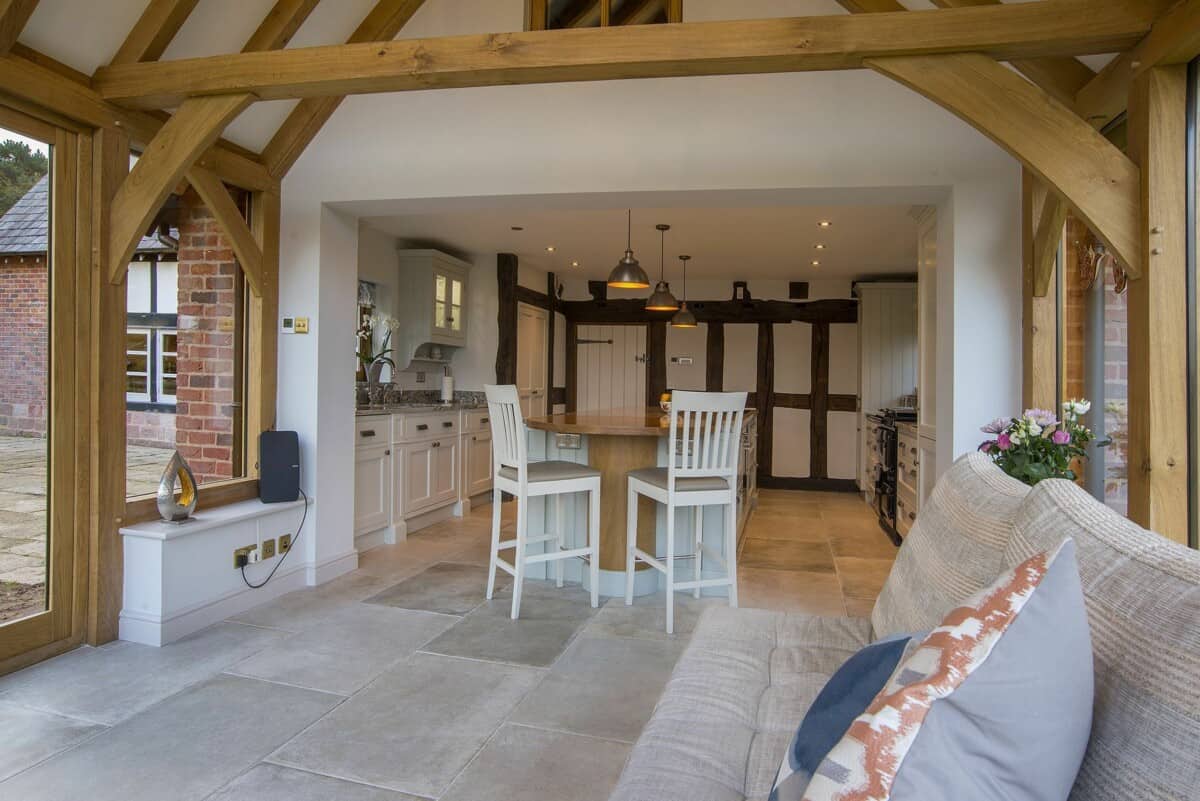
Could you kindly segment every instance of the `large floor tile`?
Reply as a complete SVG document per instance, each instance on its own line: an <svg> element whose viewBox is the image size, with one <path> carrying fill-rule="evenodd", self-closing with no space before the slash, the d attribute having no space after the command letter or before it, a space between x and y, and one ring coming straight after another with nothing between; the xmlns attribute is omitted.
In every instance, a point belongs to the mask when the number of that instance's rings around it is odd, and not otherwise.
<svg viewBox="0 0 1200 801"><path fill-rule="evenodd" d="M394 545L382 545L360 554L358 568L362 573L393 581L419 573L433 564L444 560L457 551L461 550L471 542L458 537L444 538L428 535L424 531Z"/></svg>
<svg viewBox="0 0 1200 801"><path fill-rule="evenodd" d="M233 673L345 695L355 692L388 667L416 650L459 621L459 617L360 603L339 610L321 622L238 663L230 669Z"/></svg>
<svg viewBox="0 0 1200 801"><path fill-rule="evenodd" d="M0 780L7 778L105 730L103 726L27 708L0 700L0 731L4 732L0 749ZM5 794L0 786L0 798Z"/></svg>
<svg viewBox="0 0 1200 801"><path fill-rule="evenodd" d="M750 568L760 568L782 570L816 572L824 571L833 572L834 568L832 553L827 541L815 542L794 541L771 539L763 539L747 536L738 559L739 566Z"/></svg>
<svg viewBox="0 0 1200 801"><path fill-rule="evenodd" d="M588 596L576 587L555 588L551 582L526 581L518 620L510 620L511 592L498 593L493 601L486 602L470 613L452 628L424 647L425 651L454 656L541 667L552 664L584 625L591 619L597 610L591 608Z"/></svg>
<svg viewBox="0 0 1200 801"><path fill-rule="evenodd" d="M826 542L826 529L818 511L814 508L811 512L804 512L763 509L756 510L747 525L745 536L750 538L770 540L784 540L801 542L822 543Z"/></svg>
<svg viewBox="0 0 1200 801"><path fill-rule="evenodd" d="M740 607L771 609L779 611L798 611L823 616L841 616L845 614L841 587L835 573L759 569L743 567L739 569L739 603Z"/></svg>
<svg viewBox="0 0 1200 801"><path fill-rule="evenodd" d="M443 797L443 801L603 801L608 798L618 779L630 749L625 744L574 735L550 732L509 724L501 728Z"/></svg>
<svg viewBox="0 0 1200 801"><path fill-rule="evenodd" d="M840 557L894 559L898 550L875 519L859 520L834 516L822 518L822 525L826 531L835 558Z"/></svg>
<svg viewBox="0 0 1200 801"><path fill-rule="evenodd" d="M205 801L425 801L417 797L367 785L346 781L271 764L259 764L209 797Z"/></svg>
<svg viewBox="0 0 1200 801"><path fill-rule="evenodd" d="M368 603L455 615L464 615L483 603L485 599L488 572L486 567L475 565L444 562L435 564L421 573L400 582L367 599ZM499 570L496 580L497 588L502 589L510 583L511 577Z"/></svg>
<svg viewBox="0 0 1200 801"><path fill-rule="evenodd" d="M119 641L96 648L81 648L0 680L0 692L5 692L5 699L27 706L106 725L116 723L189 686L212 676L229 666L279 641L286 635L281 632L224 622L161 648Z"/></svg>
<svg viewBox="0 0 1200 801"><path fill-rule="evenodd" d="M604 603L585 628L583 633L594 636L633 637L647 639L685 639L690 636L702 612L707 606L728 604L725 598L707 597L697 600L687 593L676 593L674 601L674 634L668 635L665 629L665 593L659 592L652 595L635 597L633 606L626 606L622 598L613 598Z"/></svg>
<svg viewBox="0 0 1200 801"><path fill-rule="evenodd" d="M0 797L30 801L190 801L203 799L330 710L340 699L336 696L224 675L184 691L80 745L0 784Z"/></svg>
<svg viewBox="0 0 1200 801"><path fill-rule="evenodd" d="M890 572L893 560L887 559L847 557L838 557L836 561L838 575L841 581L844 594L848 597L864 599L875 599L881 590Z"/></svg>
<svg viewBox="0 0 1200 801"><path fill-rule="evenodd" d="M544 728L634 743L649 718L684 647L683 642L663 642L630 638L584 636L576 640L533 692L529 694L512 715L511 721Z"/></svg>
<svg viewBox="0 0 1200 801"><path fill-rule="evenodd" d="M544 675L544 671L418 653L384 673L380 678L270 757L271 762L423 796L438 797L504 719Z"/></svg>
<svg viewBox="0 0 1200 801"><path fill-rule="evenodd" d="M323 584L289 593L231 618L235 622L268 627L293 632L301 631L323 620L330 615L375 593L388 584L384 579L355 571Z"/></svg>

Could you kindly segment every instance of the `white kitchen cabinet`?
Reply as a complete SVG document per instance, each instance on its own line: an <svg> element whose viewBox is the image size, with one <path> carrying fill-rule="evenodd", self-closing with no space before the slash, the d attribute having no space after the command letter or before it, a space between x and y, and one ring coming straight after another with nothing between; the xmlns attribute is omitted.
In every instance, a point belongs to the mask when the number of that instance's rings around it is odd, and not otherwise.
<svg viewBox="0 0 1200 801"><path fill-rule="evenodd" d="M463 436L463 452L464 474L463 496L469 498L489 491L492 487L492 453L490 433L476 433Z"/></svg>
<svg viewBox="0 0 1200 801"><path fill-rule="evenodd" d="M391 486L392 482L391 449L387 444L358 447L356 454L354 531L356 535L380 529L388 525L391 511Z"/></svg>
<svg viewBox="0 0 1200 801"><path fill-rule="evenodd" d="M402 493L402 515L407 516L434 503L433 461L434 441L427 441L402 445L404 472L399 488Z"/></svg>
<svg viewBox="0 0 1200 801"><path fill-rule="evenodd" d="M455 437L435 440L431 445L429 485L433 504L458 501L460 482L460 468L458 460L459 450L459 437Z"/></svg>
<svg viewBox="0 0 1200 801"><path fill-rule="evenodd" d="M400 323L391 340L398 368L403 370L415 360L427 362L449 362L454 349L465 346L467 341L467 314L470 265L439 251L430 249L403 249L398 252L399 285L404 288L398 303L397 316Z"/></svg>

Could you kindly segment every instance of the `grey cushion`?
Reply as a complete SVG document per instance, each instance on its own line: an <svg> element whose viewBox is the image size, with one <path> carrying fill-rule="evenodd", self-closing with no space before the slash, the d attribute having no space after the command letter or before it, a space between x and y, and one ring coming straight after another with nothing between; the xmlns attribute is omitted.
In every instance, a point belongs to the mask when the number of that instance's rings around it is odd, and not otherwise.
<svg viewBox="0 0 1200 801"><path fill-rule="evenodd" d="M869 641L870 625L866 619L832 618L750 609L731 609L721 606L706 610L654 713L638 741L610 801L738 801L767 797L779 764L798 723L827 680L845 660Z"/></svg>
<svg viewBox="0 0 1200 801"><path fill-rule="evenodd" d="M719 477L690 477L690 478L676 478L675 487L677 492L700 491L729 490L729 484L727 480ZM630 471L628 477L635 478L662 489L668 489L668 469L664 467L652 467Z"/></svg>
<svg viewBox="0 0 1200 801"><path fill-rule="evenodd" d="M1030 488L1003 473L983 454L974 453L961 457L940 478L904 542L874 608L872 620L876 636L932 629L954 607L991 583L1001 572L1004 553L1015 517Z"/></svg>
<svg viewBox="0 0 1200 801"><path fill-rule="evenodd" d="M541 462L529 462L528 467L528 483L534 483L538 482L596 477L601 476L600 471L587 465L564 461L543 461ZM504 466L499 469L498 475L506 479L514 481L518 481L518 472L516 468Z"/></svg>
<svg viewBox="0 0 1200 801"><path fill-rule="evenodd" d="M1070 536L1074 539L1089 618L1094 655L1096 688L1091 740L1070 801L1133 801L1196 798L1200 782L1200 761L1195 754L1200 730L1200 554L1134 524L1094 500L1071 481L1049 480L1035 486L1017 518L1005 561L1011 565Z"/></svg>

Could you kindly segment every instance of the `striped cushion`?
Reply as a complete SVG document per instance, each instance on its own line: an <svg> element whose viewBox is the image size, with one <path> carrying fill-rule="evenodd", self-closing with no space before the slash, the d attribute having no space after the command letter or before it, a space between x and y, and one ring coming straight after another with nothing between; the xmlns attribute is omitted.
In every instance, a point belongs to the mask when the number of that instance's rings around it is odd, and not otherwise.
<svg viewBox="0 0 1200 801"><path fill-rule="evenodd" d="M961 457L941 477L904 542L872 613L872 622L876 637L930 629L937 625L949 611L990 584L1002 572L1002 559L1018 509L1030 488L1001 472L985 455L974 453Z"/></svg>
<svg viewBox="0 0 1200 801"><path fill-rule="evenodd" d="M1074 538L1091 631L1096 675L1092 737L1070 801L1160 801L1196 798L1200 782L1200 761L1195 754L1200 737L1200 553L1173 543L1126 520L1094 500L1072 482L1050 479L1033 488L1017 518L1005 561L1007 567L1068 537Z"/></svg>

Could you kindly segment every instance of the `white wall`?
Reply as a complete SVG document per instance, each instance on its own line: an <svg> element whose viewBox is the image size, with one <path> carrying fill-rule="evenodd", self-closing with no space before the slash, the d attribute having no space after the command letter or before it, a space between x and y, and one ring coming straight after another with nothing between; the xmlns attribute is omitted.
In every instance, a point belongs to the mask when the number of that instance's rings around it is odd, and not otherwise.
<svg viewBox="0 0 1200 801"><path fill-rule="evenodd" d="M936 204L939 214L938 422L939 468L977 445L979 423L1017 408L1020 393L1019 170L1015 162L970 127L912 92L870 71L845 72L727 76L479 88L353 97L344 102L284 181L282 312L312 315L315 335L285 337L281 344L280 421L302 431L308 482L319 449L321 502L317 537L339 537L350 529L349 493L343 483L352 475L349 428L353 420L352 380L356 246L355 226L321 205L334 206L350 216L388 214L390 203L473 197L478 203L503 204L538 194L543 206L572 193L614 192L611 208L622 208L638 192L737 189L795 189L825 203ZM417 15L440 33L487 18L496 31L521 27L521 0L432 0ZM797 2L755 0L755 13L797 8ZM484 348L467 369L480 376L495 356ZM703 294L696 281L689 292Z"/></svg>

